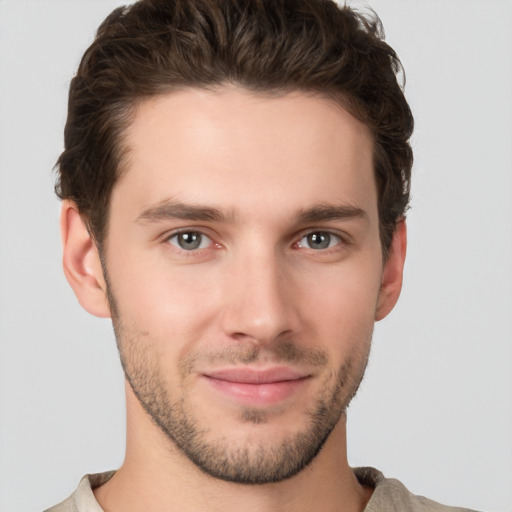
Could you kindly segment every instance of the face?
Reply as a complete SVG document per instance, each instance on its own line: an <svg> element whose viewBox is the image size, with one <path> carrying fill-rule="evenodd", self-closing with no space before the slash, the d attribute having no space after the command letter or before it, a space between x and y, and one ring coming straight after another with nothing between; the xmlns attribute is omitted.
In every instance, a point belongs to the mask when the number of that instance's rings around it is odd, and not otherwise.
<svg viewBox="0 0 512 512"><path fill-rule="evenodd" d="M126 377L138 400L171 442L202 470L218 478L245 483L262 483L282 480L296 474L316 456L343 413L363 376L382 290L383 271L372 157L372 138L367 128L331 100L295 93L268 98L227 86L214 92L190 89L142 102L125 134L128 153L125 171L113 191L104 261L115 331Z"/></svg>

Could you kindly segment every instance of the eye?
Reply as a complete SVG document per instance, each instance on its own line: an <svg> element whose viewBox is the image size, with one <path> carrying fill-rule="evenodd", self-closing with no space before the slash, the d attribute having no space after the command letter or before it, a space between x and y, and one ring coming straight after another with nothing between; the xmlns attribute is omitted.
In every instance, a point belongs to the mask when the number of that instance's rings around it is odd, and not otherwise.
<svg viewBox="0 0 512 512"><path fill-rule="evenodd" d="M172 245L182 250L191 251L208 248L212 244L212 240L207 236L202 233L195 231L183 231L185 232L180 232L173 235L168 238L168 242Z"/></svg>
<svg viewBox="0 0 512 512"><path fill-rule="evenodd" d="M317 250L323 250L328 249L340 244L342 241L341 237L332 233L328 232L320 231L309 233L301 238L298 242L298 246L301 247Z"/></svg>

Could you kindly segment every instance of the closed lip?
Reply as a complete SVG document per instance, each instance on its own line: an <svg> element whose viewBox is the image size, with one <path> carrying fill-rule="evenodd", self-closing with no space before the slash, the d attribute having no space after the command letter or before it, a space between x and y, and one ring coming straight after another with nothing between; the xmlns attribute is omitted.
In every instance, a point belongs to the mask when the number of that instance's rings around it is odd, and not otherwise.
<svg viewBox="0 0 512 512"><path fill-rule="evenodd" d="M208 378L229 382L248 384L269 384L281 382L301 380L310 376L309 374L287 367L276 367L264 369L257 369L245 367L236 367L232 368L219 369L203 372L203 375Z"/></svg>

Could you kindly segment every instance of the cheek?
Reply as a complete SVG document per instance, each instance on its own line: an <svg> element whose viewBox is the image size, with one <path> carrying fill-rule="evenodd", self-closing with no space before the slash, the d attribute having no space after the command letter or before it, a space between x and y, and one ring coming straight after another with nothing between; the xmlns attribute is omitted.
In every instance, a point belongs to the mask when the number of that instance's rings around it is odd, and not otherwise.
<svg viewBox="0 0 512 512"><path fill-rule="evenodd" d="M307 315L308 323L323 333L323 337L333 343L349 345L368 338L373 330L377 300L380 287L380 263L374 264L364 264L364 260L360 260L358 265L354 264L341 265L337 268L331 268L322 273L318 273L311 277L303 276L301 287L309 292L302 294L308 302L303 304L302 309Z"/></svg>
<svg viewBox="0 0 512 512"><path fill-rule="evenodd" d="M158 351L162 354L186 352L189 346L205 334L205 330L210 329L215 317L216 309L220 299L218 288L215 284L212 276L198 270L191 272L189 268L172 268L148 262L139 263L135 257L116 260L116 268L109 271L112 291L116 301L119 314L128 330L128 323L132 332L138 332L149 344L158 345Z"/></svg>

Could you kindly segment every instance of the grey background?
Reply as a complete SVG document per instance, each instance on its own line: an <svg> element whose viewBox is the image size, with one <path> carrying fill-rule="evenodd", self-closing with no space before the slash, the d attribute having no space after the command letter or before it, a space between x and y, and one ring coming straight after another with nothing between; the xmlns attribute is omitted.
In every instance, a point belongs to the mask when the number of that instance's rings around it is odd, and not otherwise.
<svg viewBox="0 0 512 512"><path fill-rule="evenodd" d="M400 54L407 72L407 92L418 124L413 141L416 154L412 208L409 215L409 249L403 295L394 313L376 327L373 351L365 382L349 410L349 459L352 465L372 465L403 481L414 492L444 502L490 511L512 511L512 57L512 2L504 0L393 1L377 0L370 3L382 17L389 41ZM0 512L38 511L61 500L75 488L81 475L120 466L124 448L123 381L109 321L89 317L78 305L61 272L57 198L53 197L51 169L61 150L68 83L97 26L119 0L0 0Z"/></svg>

